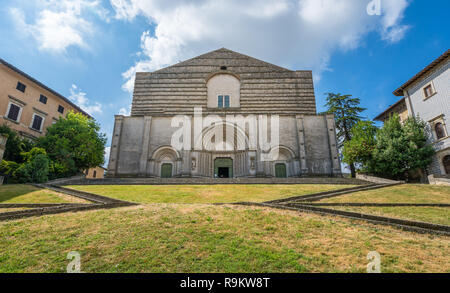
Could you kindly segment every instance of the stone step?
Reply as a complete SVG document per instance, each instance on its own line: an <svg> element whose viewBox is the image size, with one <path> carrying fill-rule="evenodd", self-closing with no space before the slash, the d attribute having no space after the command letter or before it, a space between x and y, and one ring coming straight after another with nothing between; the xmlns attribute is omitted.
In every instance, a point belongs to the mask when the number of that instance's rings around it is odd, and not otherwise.
<svg viewBox="0 0 450 293"><path fill-rule="evenodd" d="M210 185L233 184L321 184L352 185L365 185L370 184L364 180L334 177L319 177L285 178L231 178L227 179L207 178L182 177L180 178L115 178L93 179L74 179L62 181L62 180L54 184L58 186L65 185Z"/></svg>

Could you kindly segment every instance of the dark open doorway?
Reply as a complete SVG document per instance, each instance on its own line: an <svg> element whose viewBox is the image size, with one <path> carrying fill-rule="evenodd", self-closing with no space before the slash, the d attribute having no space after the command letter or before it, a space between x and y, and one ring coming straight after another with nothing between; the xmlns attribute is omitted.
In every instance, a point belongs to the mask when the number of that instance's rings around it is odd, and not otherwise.
<svg viewBox="0 0 450 293"><path fill-rule="evenodd" d="M221 178L229 178L230 176L229 172L229 168L227 167L219 167L218 170L218 177Z"/></svg>
<svg viewBox="0 0 450 293"><path fill-rule="evenodd" d="M230 158L216 158L214 161L214 177L217 178L233 178L233 160Z"/></svg>

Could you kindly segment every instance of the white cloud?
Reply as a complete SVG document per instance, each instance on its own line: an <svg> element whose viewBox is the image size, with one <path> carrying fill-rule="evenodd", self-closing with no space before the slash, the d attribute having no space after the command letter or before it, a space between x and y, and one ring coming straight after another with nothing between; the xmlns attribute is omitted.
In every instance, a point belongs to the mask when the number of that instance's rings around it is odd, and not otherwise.
<svg viewBox="0 0 450 293"><path fill-rule="evenodd" d="M91 115L93 115L96 113L101 114L102 112L102 106L99 102L95 102L91 104L85 93L75 85L73 84L71 88L70 89L70 94L69 99L77 105L84 111Z"/></svg>
<svg viewBox="0 0 450 293"><path fill-rule="evenodd" d="M128 109L124 107L120 108L119 111L119 115L128 116L130 116L131 110L131 104L128 108Z"/></svg>
<svg viewBox="0 0 450 293"><path fill-rule="evenodd" d="M154 33L145 30L141 37L141 45L140 60L122 75L126 80L123 88L132 93L135 71L153 71L211 50L224 47L293 69L312 69L318 75L327 69L330 56L337 50L352 50L362 45L364 37L370 32L375 31L379 33L381 39L389 43L397 42L403 38L409 26L401 24L405 9L409 4L407 0L382 0L382 16L368 16L366 8L371 0L229 0L225 1L211 0L170 1L162 0L110 0L116 13L115 18L131 21L138 15L144 16L151 23L155 25Z"/></svg>
<svg viewBox="0 0 450 293"><path fill-rule="evenodd" d="M383 5L384 16L382 20L382 25L383 29L382 34L383 39L392 43L400 41L404 36L410 26L406 25L402 25L401 22L404 16L404 12L409 4L408 0L398 0L394 1L384 1Z"/></svg>
<svg viewBox="0 0 450 293"><path fill-rule="evenodd" d="M40 50L45 50L55 52L64 52L69 46L77 46L85 49L89 47L86 39L94 34L94 26L87 16L93 14L105 21L109 21L108 11L101 6L100 0L93 1L83 0L49 0L47 1L37 1L35 4L36 13L34 21L31 23L26 22L26 16L23 10L16 8L11 8L10 13L16 24L17 30L33 37L37 42Z"/></svg>
<svg viewBox="0 0 450 293"><path fill-rule="evenodd" d="M109 146L110 147L105 147L104 160L105 164L104 162L104 166L107 166L109 162L110 153L111 147Z"/></svg>

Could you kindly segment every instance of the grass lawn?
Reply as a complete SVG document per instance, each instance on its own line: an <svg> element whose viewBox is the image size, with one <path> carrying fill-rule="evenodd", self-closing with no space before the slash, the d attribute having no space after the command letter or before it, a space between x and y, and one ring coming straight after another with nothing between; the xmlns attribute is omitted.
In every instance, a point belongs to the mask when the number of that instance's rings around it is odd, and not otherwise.
<svg viewBox="0 0 450 293"><path fill-rule="evenodd" d="M30 185L26 185L19 184L15 185L4 185L0 186L0 204L9 203L88 203L85 200L77 198L45 189L40 189ZM4 209L0 209L0 212L5 212Z"/></svg>
<svg viewBox="0 0 450 293"><path fill-rule="evenodd" d="M418 221L433 223L435 224L448 225L450 226L450 208L440 207L328 207L334 209L335 209L355 212L374 215Z"/></svg>
<svg viewBox="0 0 450 293"><path fill-rule="evenodd" d="M247 201L260 202L325 191L334 190L352 187L352 185L308 185L303 184L299 185L139 185L128 186L118 185L98 185L66 186L69 188L89 192L114 198L139 203L227 203Z"/></svg>
<svg viewBox="0 0 450 293"><path fill-rule="evenodd" d="M402 185L379 189L359 192L332 198L325 199L320 201L322 203L359 203L363 202L368 203L450 203L450 187L444 186L423 185L417 184L405 184Z"/></svg>
<svg viewBox="0 0 450 293"><path fill-rule="evenodd" d="M65 258L70 251L78 251L81 255L81 269L85 272L290 272L365 272L368 252L375 250L381 254L381 272L450 272L450 237L434 236L402 231L391 227L379 226L356 220L256 207L164 204L148 204L134 207L43 216L4 222L0 222L0 272L64 272L69 261Z"/></svg>

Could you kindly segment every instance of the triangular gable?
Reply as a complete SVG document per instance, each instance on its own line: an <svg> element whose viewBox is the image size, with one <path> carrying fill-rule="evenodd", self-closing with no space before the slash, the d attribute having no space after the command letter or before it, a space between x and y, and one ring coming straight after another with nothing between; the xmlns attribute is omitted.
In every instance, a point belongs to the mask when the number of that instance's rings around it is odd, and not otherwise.
<svg viewBox="0 0 450 293"><path fill-rule="evenodd" d="M273 71L282 72L295 72L293 71L261 60L224 48L220 48L222 49L215 50L181 62L158 70L153 73L163 73L167 70L177 67L183 67L203 65L212 65L210 60L214 60L215 59L220 60L224 59L235 60L240 60L241 64L244 59L247 63L246 66L267 67L271 68ZM222 61L217 61L215 65L219 66L222 65ZM202 61L210 61L209 64L202 64Z"/></svg>

